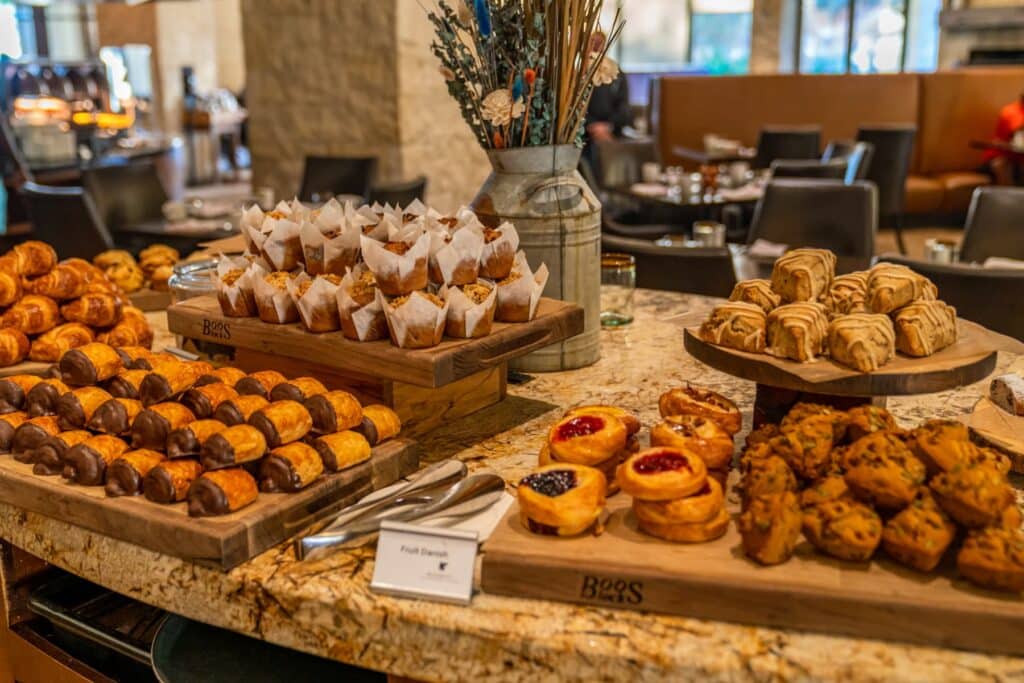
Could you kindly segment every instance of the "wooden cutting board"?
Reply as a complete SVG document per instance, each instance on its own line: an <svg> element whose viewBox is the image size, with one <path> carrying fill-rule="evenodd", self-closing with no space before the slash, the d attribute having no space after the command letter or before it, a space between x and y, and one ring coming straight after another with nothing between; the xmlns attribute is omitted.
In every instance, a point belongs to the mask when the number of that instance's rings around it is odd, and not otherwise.
<svg viewBox="0 0 1024 683"><path fill-rule="evenodd" d="M520 597L557 600L598 606L652 611L700 618L978 650L1024 655L1024 598L982 590L954 578L953 554L949 551L938 573L922 574L883 559L868 563L846 563L818 554L803 539L788 564L764 568L745 558L734 523L723 538L702 545L674 544L641 534L629 509L630 499L621 494L609 499L610 516L603 535L564 539L532 534L522 529L515 504L484 546L481 583L484 592Z"/></svg>
<svg viewBox="0 0 1024 683"><path fill-rule="evenodd" d="M161 553L228 570L297 534L312 522L316 514L329 508L339 510L374 490L387 486L415 471L419 463L419 446L409 439L394 439L375 448L370 460L355 467L323 477L309 487L297 493L260 494L255 502L237 512L220 517L189 518L185 503L160 505L139 497L107 498L102 487L87 487L71 484L62 478L32 475L31 465L16 462L11 456L0 456L0 501Z"/></svg>
<svg viewBox="0 0 1024 683"><path fill-rule="evenodd" d="M1010 457L1013 471L1024 474L1024 418L1010 414L1000 408L988 398L984 397L978 401L971 413L960 418L969 428L973 435L986 444L993 446Z"/></svg>

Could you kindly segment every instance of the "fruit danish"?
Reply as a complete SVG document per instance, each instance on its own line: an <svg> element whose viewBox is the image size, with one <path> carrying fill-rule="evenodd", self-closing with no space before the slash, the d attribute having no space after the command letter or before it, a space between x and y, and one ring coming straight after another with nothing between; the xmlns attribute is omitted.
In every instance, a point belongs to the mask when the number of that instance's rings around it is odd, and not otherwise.
<svg viewBox="0 0 1024 683"><path fill-rule="evenodd" d="M80 387L61 396L58 400L56 408L60 426L62 430L71 430L84 428L100 405L113 398L104 390L97 387Z"/></svg>
<svg viewBox="0 0 1024 683"><path fill-rule="evenodd" d="M164 460L152 468L145 476L143 482L143 493L148 500L158 503L166 504L184 501L191 485L199 477L203 470L199 462L193 459L178 459L176 460Z"/></svg>
<svg viewBox="0 0 1024 683"><path fill-rule="evenodd" d="M336 390L314 395L304 400L302 404L312 419L312 430L319 434L327 434L359 427L363 422L363 408L356 397L349 393L341 390Z"/></svg>
<svg viewBox="0 0 1024 683"><path fill-rule="evenodd" d="M566 412L563 417L573 417L581 415L594 414L606 414L616 418L622 422L626 429L629 436L632 437L638 433L642 427L640 420L634 413L625 409L616 406L597 404L588 404L571 409Z"/></svg>
<svg viewBox="0 0 1024 683"><path fill-rule="evenodd" d="M654 537L673 542L690 543L704 543L718 538L726 533L730 519L728 512L724 509L719 509L715 516L705 522L684 524L662 524L638 519L638 527L645 533Z"/></svg>
<svg viewBox="0 0 1024 683"><path fill-rule="evenodd" d="M58 362L62 380L70 386L92 386L114 377L123 367L123 360L116 350L109 345L97 342L93 342L66 352Z"/></svg>
<svg viewBox="0 0 1024 683"><path fill-rule="evenodd" d="M114 294L102 292L85 294L81 297L61 307L60 314L67 320L82 323L94 327L110 327L116 324L121 318L123 304L121 298Z"/></svg>
<svg viewBox="0 0 1024 683"><path fill-rule="evenodd" d="M998 524L1006 507L1014 504L1015 498L1013 491L1005 476L993 468L982 464L965 464L956 466L948 471L939 473L930 480L929 485L938 503L949 516L965 527L976 528Z"/></svg>
<svg viewBox="0 0 1024 683"><path fill-rule="evenodd" d="M61 314L56 302L48 297L33 295L27 295L23 297L0 317L0 327L6 328L11 327L16 328L27 335L34 335L43 333L55 327L61 321Z"/></svg>
<svg viewBox="0 0 1024 683"><path fill-rule="evenodd" d="M150 370L138 369L123 369L114 377L109 380L106 385L107 390L114 398L123 398L137 400L139 399L139 390L143 379L149 374Z"/></svg>
<svg viewBox="0 0 1024 683"><path fill-rule="evenodd" d="M137 415L132 424L131 433L131 444L134 449L149 449L163 451L166 446L166 441L169 433L186 425L196 419L193 413L186 407L178 403L167 402L151 405Z"/></svg>
<svg viewBox="0 0 1024 683"><path fill-rule="evenodd" d="M327 389L320 381L310 377L300 377L279 383L272 388L269 395L271 401L289 400L302 402L313 396L327 393Z"/></svg>
<svg viewBox="0 0 1024 683"><path fill-rule="evenodd" d="M55 415L57 403L60 397L71 390L65 383L58 379L47 378L34 385L28 392L25 399L25 409L32 418L46 415Z"/></svg>
<svg viewBox="0 0 1024 683"><path fill-rule="evenodd" d="M274 448L260 463L259 476L259 489L264 492L296 492L311 484L324 472L325 468L320 455L317 450L305 443L295 442Z"/></svg>
<svg viewBox="0 0 1024 683"><path fill-rule="evenodd" d="M622 421L607 413L590 413L566 417L558 421L549 431L547 443L550 450L551 457L558 462L592 466L596 466L620 455L626 446L628 433Z"/></svg>
<svg viewBox="0 0 1024 683"><path fill-rule="evenodd" d="M18 427L19 427L29 419L28 414L22 411L17 411L0 415L0 453L6 453L10 452L14 435Z"/></svg>
<svg viewBox="0 0 1024 683"><path fill-rule="evenodd" d="M117 437L108 435L96 435L68 449L63 457L64 468L61 475L73 483L89 486L103 485L108 466L118 457L130 449L128 445L124 440Z"/></svg>
<svg viewBox="0 0 1024 683"><path fill-rule="evenodd" d="M269 398L270 393L277 385L287 381L283 374L273 370L266 370L252 373L237 381L234 387L241 395L257 395L265 398Z"/></svg>
<svg viewBox="0 0 1024 683"><path fill-rule="evenodd" d="M119 398L111 398L98 407L87 422L86 427L95 432L116 435L125 435L129 433L137 417L144 409L142 402L135 399Z"/></svg>
<svg viewBox="0 0 1024 683"><path fill-rule="evenodd" d="M873 509L859 502L847 500L833 500L805 509L802 518L803 533L812 544L821 551L837 558L852 561L865 561L871 558L881 539L882 524L880 519Z"/></svg>
<svg viewBox="0 0 1024 683"><path fill-rule="evenodd" d="M193 517L216 516L232 513L255 501L258 495L258 487L254 478L243 468L231 468L205 472L192 483L187 495L189 515Z"/></svg>
<svg viewBox="0 0 1024 683"><path fill-rule="evenodd" d="M218 382L199 386L194 386L186 391L181 397L180 402L191 410L196 418L203 419L209 418L220 404L227 400L233 399L239 396L238 392L231 386L222 382Z"/></svg>
<svg viewBox="0 0 1024 683"><path fill-rule="evenodd" d="M716 480L708 478L702 489L688 497L662 501L634 499L632 505L633 512L640 522L662 525L693 524L705 523L717 517L724 505L724 496L722 487Z"/></svg>
<svg viewBox="0 0 1024 683"><path fill-rule="evenodd" d="M698 386L688 385L666 391L659 399L659 410L663 418L678 415L692 415L709 419L715 422L733 436L742 428L742 415L735 403L714 391Z"/></svg>
<svg viewBox="0 0 1024 683"><path fill-rule="evenodd" d="M607 485L603 474L593 468L565 463L560 463L543 467L521 479L517 487L520 520L524 527L533 533L560 536L573 536L585 532L597 522L604 508Z"/></svg>
<svg viewBox="0 0 1024 683"><path fill-rule="evenodd" d="M274 448L300 440L312 430L313 421L309 411L300 403L288 399L271 403L265 407L258 410L250 416L248 423L259 430L263 435L269 448Z"/></svg>
<svg viewBox="0 0 1024 683"><path fill-rule="evenodd" d="M834 279L836 260L835 254L828 250L820 249L803 248L789 251L775 261L771 276L772 290L780 296L785 303L797 302L815 302L821 300L829 290Z"/></svg>
<svg viewBox="0 0 1024 683"><path fill-rule="evenodd" d="M39 376L33 375L21 374L0 379L0 413L7 413L22 410L25 404L26 394L37 384L43 380Z"/></svg>
<svg viewBox="0 0 1024 683"><path fill-rule="evenodd" d="M205 470L229 467L260 459L267 452L267 443L261 431L250 425L245 424L232 426L211 436L201 446L200 460Z"/></svg>
<svg viewBox="0 0 1024 683"><path fill-rule="evenodd" d="M969 533L957 557L957 564L960 574L972 582L980 586L1019 593L1024 591L1024 534L1018 529L1004 529L991 527Z"/></svg>
<svg viewBox="0 0 1024 683"><path fill-rule="evenodd" d="M49 476L61 474L64 465L63 460L64 455L68 449L92 437L92 433L86 430L73 430L58 433L48 439L36 449L24 452L14 457L33 463L33 473L37 475Z"/></svg>
<svg viewBox="0 0 1024 683"><path fill-rule="evenodd" d="M191 388L198 378L212 369L209 363L197 361L176 363L169 371L152 371L142 380L139 390L139 397L145 406L172 400Z"/></svg>
<svg viewBox="0 0 1024 683"><path fill-rule="evenodd" d="M192 422L171 432L167 437L166 448L167 457L172 458L195 456L200 454L202 446L208 438L227 429L228 425L213 419L200 419Z"/></svg>
<svg viewBox="0 0 1024 683"><path fill-rule="evenodd" d="M237 368L229 366L224 366L213 370L201 376L193 386L202 386L207 384L220 382L232 387L240 380L246 376L245 372Z"/></svg>
<svg viewBox="0 0 1024 683"><path fill-rule="evenodd" d="M784 305L774 309L767 319L767 350L772 355L801 362L809 362L826 351L827 343L828 322L826 308L818 302L799 302Z"/></svg>
<svg viewBox="0 0 1024 683"><path fill-rule="evenodd" d="M732 291L728 301L749 303L758 306L767 314L781 304L781 297L771 290L771 281L764 279L752 279L736 283Z"/></svg>
<svg viewBox="0 0 1024 683"><path fill-rule="evenodd" d="M629 457L617 470L617 480L621 490L634 498L645 500L660 501L686 497L698 492L704 487L707 477L707 469L703 461L694 454L674 448L658 447L644 450Z"/></svg>
<svg viewBox="0 0 1024 683"><path fill-rule="evenodd" d="M764 352L765 346L767 317L762 308L754 304L742 302L728 302L715 307L708 318L699 329L699 337L706 342L752 353Z"/></svg>
<svg viewBox="0 0 1024 683"><path fill-rule="evenodd" d="M910 505L890 519L885 525L882 535L882 545L887 554L902 564L924 572L930 572L937 566L946 550L955 538L957 529L955 525L937 504L927 489L922 488Z"/></svg>
<svg viewBox="0 0 1024 683"><path fill-rule="evenodd" d="M57 416L50 415L46 416L34 417L21 423L15 430L11 439L10 448L11 452L15 454L36 449L51 437L61 431Z"/></svg>
<svg viewBox="0 0 1024 683"><path fill-rule="evenodd" d="M25 333L18 329L13 327L6 327L0 330L0 367L7 367L22 362L30 352L31 346L28 338Z"/></svg>
<svg viewBox="0 0 1024 683"><path fill-rule="evenodd" d="M717 423L708 418L692 415L675 415L666 417L663 422L652 427L650 437L652 446L662 446L676 448L697 454L704 462L708 469L725 469L731 464L734 448L733 437Z"/></svg>
<svg viewBox="0 0 1024 683"><path fill-rule="evenodd" d="M897 310L912 302L922 300L934 300L937 295L937 287L925 277L903 265L888 263L878 263L869 272L867 287L867 307L871 312L887 314Z"/></svg>
<svg viewBox="0 0 1024 683"><path fill-rule="evenodd" d="M750 500L738 521L738 528L741 536L744 553L750 558L762 565L774 565L786 562L792 555L801 533L802 523L801 507L796 496L791 490L780 493L756 496Z"/></svg>
<svg viewBox="0 0 1024 683"><path fill-rule="evenodd" d="M269 404L266 398L258 395L241 395L236 398L222 401L213 412L212 418L231 426L245 424L253 413Z"/></svg>
<svg viewBox="0 0 1024 683"><path fill-rule="evenodd" d="M125 452L108 465L105 484L105 493L111 497L142 495L143 490L144 477L157 465L165 459L163 454L153 450L145 449L140 449Z"/></svg>
<svg viewBox="0 0 1024 683"><path fill-rule="evenodd" d="M325 434L314 439L311 443L312 447L319 453L326 472L336 472L354 466L367 460L371 457L371 448L369 442L362 434L352 431L342 431L331 434Z"/></svg>
<svg viewBox="0 0 1024 683"><path fill-rule="evenodd" d="M69 350L96 341L96 336L92 329L80 323L71 322L59 325L43 334L32 342L29 353L29 359L40 362L58 362L63 354Z"/></svg>
<svg viewBox="0 0 1024 683"><path fill-rule="evenodd" d="M373 404L362 408L362 422L352 429L364 436L371 446L376 446L398 435L402 428L401 420L395 411L385 405Z"/></svg>

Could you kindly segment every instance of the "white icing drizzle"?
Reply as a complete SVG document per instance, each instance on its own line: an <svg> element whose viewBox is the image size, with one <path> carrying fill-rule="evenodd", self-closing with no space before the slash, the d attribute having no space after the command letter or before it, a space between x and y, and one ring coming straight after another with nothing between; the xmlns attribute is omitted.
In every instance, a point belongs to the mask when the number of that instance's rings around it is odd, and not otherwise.
<svg viewBox="0 0 1024 683"><path fill-rule="evenodd" d="M834 279L826 299L826 303L830 311L837 314L859 313L865 304L869 273L865 271L858 271L838 276Z"/></svg>
<svg viewBox="0 0 1024 683"><path fill-rule="evenodd" d="M728 346L746 351L756 352L763 348L765 332L765 313L758 305L744 302L729 302L717 306L712 312L709 318L700 328L700 335L702 339L714 344Z"/></svg>
<svg viewBox="0 0 1024 683"><path fill-rule="evenodd" d="M799 283L801 274L805 280L808 291L804 293L794 293L795 300L816 301L828 290L833 280L836 258L831 251L820 249L797 249L788 252L775 261L772 274L772 289L780 295L784 295L782 281L787 277L791 277Z"/></svg>
<svg viewBox="0 0 1024 683"><path fill-rule="evenodd" d="M870 272L868 283L868 299L871 310L877 313L886 313L916 300L934 300L937 295L937 289L931 281L903 265L883 263L875 266Z"/></svg>
<svg viewBox="0 0 1024 683"><path fill-rule="evenodd" d="M781 297L772 290L770 281L765 279L752 279L738 282L735 286L729 298L730 301L751 303L758 306L767 314L781 303Z"/></svg>
<svg viewBox="0 0 1024 683"><path fill-rule="evenodd" d="M944 302L935 300L922 300L912 302L894 313L894 322L898 331L899 349L905 353L916 356L928 356L955 342L957 337L956 318L955 309Z"/></svg>
<svg viewBox="0 0 1024 683"><path fill-rule="evenodd" d="M801 361L811 360L821 351L826 338L828 323L824 305L812 302L798 302L781 306L773 311L768 317L768 325L770 352L774 355L791 358ZM795 341L797 337L793 332L802 329L799 346L794 349L794 356L781 351L782 343L786 337Z"/></svg>
<svg viewBox="0 0 1024 683"><path fill-rule="evenodd" d="M847 356L853 359L853 364L856 369L869 372L876 370L890 360L894 356L895 334L892 322L885 314L854 313L840 317L832 322L828 331L829 351L837 362L845 350Z"/></svg>

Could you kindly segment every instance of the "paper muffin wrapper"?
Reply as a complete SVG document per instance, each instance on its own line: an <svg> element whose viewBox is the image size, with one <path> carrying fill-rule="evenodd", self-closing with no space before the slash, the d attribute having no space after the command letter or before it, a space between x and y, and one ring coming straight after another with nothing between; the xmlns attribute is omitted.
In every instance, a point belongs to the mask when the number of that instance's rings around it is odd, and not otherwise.
<svg viewBox="0 0 1024 683"><path fill-rule="evenodd" d="M366 268L365 264L360 264L348 271L338 287L336 294L336 301L339 313L341 328L347 338L362 341L372 341L384 338L388 334L387 323L383 308L378 298L362 306L352 299L348 292L352 285Z"/></svg>
<svg viewBox="0 0 1024 683"><path fill-rule="evenodd" d="M418 238L411 248L404 254L400 255L386 250L382 244L364 235L360 239L362 256L367 266L374 275L380 288L384 294L391 296L406 294L425 287L427 282L427 266L431 236L424 232Z"/></svg>
<svg viewBox="0 0 1024 683"><path fill-rule="evenodd" d="M377 292L377 299L385 313L392 342L400 348L425 348L438 345L443 337L449 308L447 287L442 287L437 295L444 301L444 305L439 308L418 291L412 293L401 307L393 309L380 291Z"/></svg>
<svg viewBox="0 0 1024 683"><path fill-rule="evenodd" d="M300 238L303 249L306 271L311 275L330 273L341 276L358 262L360 251L360 228L343 221L339 234L334 237L328 237L324 234L322 225L304 221L300 229Z"/></svg>
<svg viewBox="0 0 1024 683"><path fill-rule="evenodd" d="M298 288L301 283L310 279L307 274L303 273L288 283L288 290L294 302L304 326L310 332L324 332L338 330L340 326L339 312L336 297L339 286L334 284L326 278L318 276L313 278L313 282L303 295L298 296Z"/></svg>
<svg viewBox="0 0 1024 683"><path fill-rule="evenodd" d="M212 275L223 314L230 317L250 317L255 315L255 306L252 279L252 271L254 267L245 257L230 257L220 254L216 271ZM221 280L225 275L236 268L245 271L231 286L226 284Z"/></svg>
<svg viewBox="0 0 1024 683"><path fill-rule="evenodd" d="M287 219L274 220L272 229L267 233L260 250L273 270L291 271L303 264L303 252L300 234L300 224Z"/></svg>
<svg viewBox="0 0 1024 683"><path fill-rule="evenodd" d="M512 271L521 273L520 277L508 284L499 284L496 289L498 301L496 319L503 322L526 322L534 318L549 275L548 267L542 263L535 273L531 270L524 252L520 251L517 255Z"/></svg>
<svg viewBox="0 0 1024 683"><path fill-rule="evenodd" d="M260 319L265 322L281 324L295 322L298 318L298 311L288 289L281 290L267 283L263 278L270 273L255 265L252 274L254 296Z"/></svg>
<svg viewBox="0 0 1024 683"><path fill-rule="evenodd" d="M507 277L515 263L516 253L519 243L519 236L513 225L508 222L504 222L497 228L502 232L501 236L491 242L484 244L481 255L481 266L480 273L482 277L497 280Z"/></svg>
<svg viewBox="0 0 1024 683"><path fill-rule="evenodd" d="M492 287L488 296L481 304L476 304L457 287L453 287L448 290L448 302L449 306L446 327L446 333L451 337L472 338L485 336L490 333L497 305L497 288L493 283L487 282Z"/></svg>
<svg viewBox="0 0 1024 683"><path fill-rule="evenodd" d="M264 221L265 214L257 204L254 204L243 210L239 224L239 228L245 242L247 251L258 251L258 246L254 246L253 239L250 230L260 235L262 225Z"/></svg>
<svg viewBox="0 0 1024 683"><path fill-rule="evenodd" d="M483 231L475 226L468 226L451 234L450 242L445 241L449 233L431 232L431 253L429 265L431 279L435 284L460 285L468 284L476 281L479 273L480 257L484 243Z"/></svg>

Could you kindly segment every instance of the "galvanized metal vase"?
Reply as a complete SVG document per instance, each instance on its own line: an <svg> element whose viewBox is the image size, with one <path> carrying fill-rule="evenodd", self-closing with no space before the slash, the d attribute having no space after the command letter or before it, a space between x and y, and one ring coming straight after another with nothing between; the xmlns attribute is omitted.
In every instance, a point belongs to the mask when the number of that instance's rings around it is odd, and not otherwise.
<svg viewBox="0 0 1024 683"><path fill-rule="evenodd" d="M585 328L582 334L565 342L547 347L511 363L516 369L527 371L553 371L579 368L596 362L600 355L600 203L577 170L581 150L571 144L496 150L488 152L493 170L473 201L473 207L483 223L494 226L505 220L513 222L520 237L520 248L524 250L532 267L547 263L550 273L544 296L578 303L585 310Z"/></svg>

